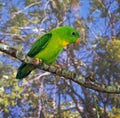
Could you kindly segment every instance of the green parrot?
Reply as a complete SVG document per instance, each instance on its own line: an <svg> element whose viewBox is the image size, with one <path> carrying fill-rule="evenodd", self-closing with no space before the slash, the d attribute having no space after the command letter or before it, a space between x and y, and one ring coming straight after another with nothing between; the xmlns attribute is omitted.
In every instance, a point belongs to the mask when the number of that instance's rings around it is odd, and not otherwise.
<svg viewBox="0 0 120 118"><path fill-rule="evenodd" d="M40 37L33 45L31 49L30 50L27 55L33 58L38 58L40 59L47 64L50 65L55 63L56 59L62 50L63 50L64 46L65 48L68 44L76 42L77 44L79 41L80 36L79 34L76 30L76 29L73 28L68 26L61 26L63 27L55 28L49 32ZM16 76L17 79L22 79L29 75L31 71L35 69L32 65L29 65L25 63L22 63L18 69L18 72Z"/></svg>

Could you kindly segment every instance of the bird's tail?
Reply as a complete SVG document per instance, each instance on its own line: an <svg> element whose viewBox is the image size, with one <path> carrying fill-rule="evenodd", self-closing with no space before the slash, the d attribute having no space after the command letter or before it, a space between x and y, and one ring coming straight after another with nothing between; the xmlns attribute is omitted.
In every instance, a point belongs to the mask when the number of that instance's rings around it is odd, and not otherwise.
<svg viewBox="0 0 120 118"><path fill-rule="evenodd" d="M29 64L22 63L18 69L18 72L16 76L17 79L22 79L29 75L34 68L32 65L27 65Z"/></svg>

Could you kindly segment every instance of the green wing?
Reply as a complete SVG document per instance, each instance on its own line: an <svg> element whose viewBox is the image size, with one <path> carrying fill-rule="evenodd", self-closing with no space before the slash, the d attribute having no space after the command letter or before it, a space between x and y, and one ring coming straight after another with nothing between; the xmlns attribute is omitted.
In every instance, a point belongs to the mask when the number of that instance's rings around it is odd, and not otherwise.
<svg viewBox="0 0 120 118"><path fill-rule="evenodd" d="M33 57L37 54L43 49L45 48L52 36L52 33L48 33L44 35L39 39L35 42L30 50L27 55L31 57Z"/></svg>
<svg viewBox="0 0 120 118"><path fill-rule="evenodd" d="M52 36L52 33L48 33L44 35L39 39L35 42L30 50L27 55L31 57L33 57L42 50L44 49L50 40ZM18 72L16 76L17 79L21 79L25 77L30 74L30 72L35 68L31 65L28 65L24 63L22 63L18 70Z"/></svg>

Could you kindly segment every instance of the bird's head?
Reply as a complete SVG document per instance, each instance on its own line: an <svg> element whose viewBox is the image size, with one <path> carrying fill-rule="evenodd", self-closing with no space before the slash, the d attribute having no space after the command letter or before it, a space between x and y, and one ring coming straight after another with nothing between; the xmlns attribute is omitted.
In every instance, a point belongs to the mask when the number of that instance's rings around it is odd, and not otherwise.
<svg viewBox="0 0 120 118"><path fill-rule="evenodd" d="M80 36L77 30L73 28L69 27L68 26L68 30L67 33L66 33L68 37L67 40L69 43L74 43L74 41L77 45L78 44L80 40Z"/></svg>
<svg viewBox="0 0 120 118"><path fill-rule="evenodd" d="M54 30L52 31L55 31L57 35L59 35L60 38L61 36L60 40L61 38L61 43L63 47L66 47L68 44L76 42L74 43L78 44L80 41L80 36L77 30L71 27L67 26L63 26L58 28L57 28Z"/></svg>

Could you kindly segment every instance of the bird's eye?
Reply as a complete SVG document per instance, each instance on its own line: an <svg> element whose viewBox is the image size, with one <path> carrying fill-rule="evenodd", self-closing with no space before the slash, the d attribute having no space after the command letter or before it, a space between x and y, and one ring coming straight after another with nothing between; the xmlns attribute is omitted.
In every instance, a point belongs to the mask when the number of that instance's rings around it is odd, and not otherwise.
<svg viewBox="0 0 120 118"><path fill-rule="evenodd" d="M75 34L75 32L72 32L73 37Z"/></svg>

